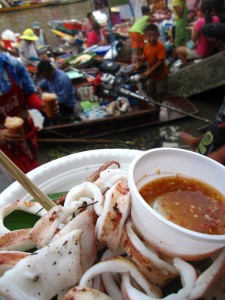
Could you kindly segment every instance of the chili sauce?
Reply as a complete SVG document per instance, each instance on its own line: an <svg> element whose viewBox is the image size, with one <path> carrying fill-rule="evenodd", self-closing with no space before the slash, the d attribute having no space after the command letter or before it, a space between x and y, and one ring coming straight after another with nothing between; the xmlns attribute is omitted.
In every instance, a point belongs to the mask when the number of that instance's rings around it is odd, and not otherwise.
<svg viewBox="0 0 225 300"><path fill-rule="evenodd" d="M193 231L207 234L218 235L225 234L225 197L217 190L211 186L197 179L178 175L176 176L171 176L159 178L144 185L139 191L144 200L155 210L160 214L172 222Z"/></svg>

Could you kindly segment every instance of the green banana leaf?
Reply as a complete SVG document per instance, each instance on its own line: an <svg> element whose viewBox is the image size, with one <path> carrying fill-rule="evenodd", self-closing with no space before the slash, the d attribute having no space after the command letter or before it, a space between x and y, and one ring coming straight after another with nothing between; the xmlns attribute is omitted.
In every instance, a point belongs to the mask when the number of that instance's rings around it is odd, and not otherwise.
<svg viewBox="0 0 225 300"><path fill-rule="evenodd" d="M18 211L14 211L7 216L6 216L4 220L4 224L8 229L12 231L13 230L28 228L32 228L34 225L39 219L39 217L35 215L31 214L28 213L23 211L17 210ZM52 201L56 201L60 196L65 194L68 192L59 192L61 193L56 193L48 195L49 197Z"/></svg>

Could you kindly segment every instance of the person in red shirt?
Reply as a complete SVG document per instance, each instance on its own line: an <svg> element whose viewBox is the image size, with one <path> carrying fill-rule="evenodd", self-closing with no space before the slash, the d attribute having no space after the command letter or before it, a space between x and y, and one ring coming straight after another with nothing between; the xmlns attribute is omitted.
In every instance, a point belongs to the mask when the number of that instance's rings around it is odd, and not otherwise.
<svg viewBox="0 0 225 300"><path fill-rule="evenodd" d="M147 94L157 101L162 102L163 98L166 97L168 90L168 71L167 67L165 63L166 55L166 50L164 46L158 39L160 34L157 25L153 24L149 24L145 29L145 36L147 43L145 47L142 55L139 59L138 63L134 64L134 69L138 69L144 64L148 61L148 66L146 71L142 74L142 78L149 79L151 80L148 84L147 89Z"/></svg>
<svg viewBox="0 0 225 300"><path fill-rule="evenodd" d="M108 43L106 39L106 35L104 29L102 28L101 27L99 23L94 23L93 26L93 30L87 34L87 40L86 44L88 48L94 45L107 45Z"/></svg>
<svg viewBox="0 0 225 300"><path fill-rule="evenodd" d="M32 119L29 115L27 108L34 108L41 111L43 107L43 102L37 95L34 85L26 68L15 58L5 53L0 54L0 148L25 174L38 166L37 151L38 151L37 134L37 129L34 124ZM24 122L24 130L25 136L24 138L17 134L11 133L9 129L5 128L4 122L8 116L12 117L15 116L23 118Z"/></svg>

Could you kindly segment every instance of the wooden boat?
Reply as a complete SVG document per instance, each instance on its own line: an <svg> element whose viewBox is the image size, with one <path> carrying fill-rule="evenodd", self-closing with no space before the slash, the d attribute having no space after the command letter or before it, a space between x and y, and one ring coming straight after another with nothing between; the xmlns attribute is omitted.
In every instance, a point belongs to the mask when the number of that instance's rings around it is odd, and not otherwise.
<svg viewBox="0 0 225 300"><path fill-rule="evenodd" d="M139 100L136 104L132 106L129 112L116 116L109 116L98 119L81 121L75 120L72 122L65 124L58 124L44 127L41 131L38 132L38 138L40 143L53 143L66 142L70 143L77 142L82 142L90 140L101 137L128 131L136 130L136 129L159 124L170 122L189 116L194 116L198 111L194 105L185 97L171 97L173 98L168 98L161 104L171 107L171 110L162 106L161 110L159 114L145 101ZM183 111L183 114L177 111Z"/></svg>
<svg viewBox="0 0 225 300"><path fill-rule="evenodd" d="M169 86L170 94L174 96L181 95L185 97L188 97L220 87L225 87L225 69L220 67L225 64L225 51L216 54L211 56L200 61L196 61L192 63L188 66L180 69L174 72L169 74L168 81Z"/></svg>
<svg viewBox="0 0 225 300"><path fill-rule="evenodd" d="M19 11L24 10L37 8L46 6L51 5L51 1L47 2L48 1L44 2L39 2L41 3L34 2L26 3L21 5L10 7L6 7L0 8L0 13L16 12Z"/></svg>

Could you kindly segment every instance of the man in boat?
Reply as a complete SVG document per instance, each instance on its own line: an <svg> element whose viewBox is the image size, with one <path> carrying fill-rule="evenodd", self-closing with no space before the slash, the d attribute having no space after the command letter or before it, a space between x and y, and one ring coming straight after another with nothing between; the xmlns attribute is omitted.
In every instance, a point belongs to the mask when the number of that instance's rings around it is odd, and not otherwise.
<svg viewBox="0 0 225 300"><path fill-rule="evenodd" d="M39 38L33 43L35 43L35 47L39 56L40 54L44 54L48 51L49 45L48 47L47 39L42 29L41 28L40 23L38 21L34 21L32 25L32 30L33 28L34 34Z"/></svg>
<svg viewBox="0 0 225 300"><path fill-rule="evenodd" d="M24 31L22 37L21 35L21 40L22 40L19 46L19 51L20 59L23 65L26 66L29 71L33 73L36 73L37 70L37 66L40 61L40 58L36 49L35 46L34 42L38 40L38 38L34 33L34 31L30 28L29 28Z"/></svg>
<svg viewBox="0 0 225 300"><path fill-rule="evenodd" d="M78 103L77 103L75 95L75 90L72 84L71 80L67 74L61 70L56 68L47 60L43 60L37 65L38 74L44 78L40 83L40 90L43 92L55 93L57 96L57 102L59 107L59 111L62 116L65 117L78 113L79 109Z"/></svg>
<svg viewBox="0 0 225 300"><path fill-rule="evenodd" d="M26 69L16 58L5 53L0 54L0 149L25 173L37 167L38 163L37 154L38 150L37 137L37 129L34 124L32 119L29 115L27 109L30 108L34 108L42 111L43 107L43 102L36 94L36 90L29 74ZM24 137L22 137L17 133L13 133L5 127L5 122L7 117L15 117L13 116L21 117L24 121L23 125Z"/></svg>

